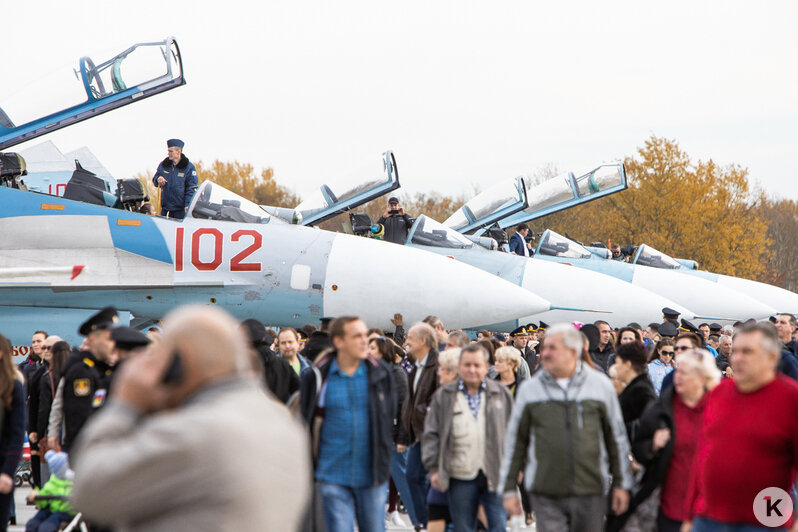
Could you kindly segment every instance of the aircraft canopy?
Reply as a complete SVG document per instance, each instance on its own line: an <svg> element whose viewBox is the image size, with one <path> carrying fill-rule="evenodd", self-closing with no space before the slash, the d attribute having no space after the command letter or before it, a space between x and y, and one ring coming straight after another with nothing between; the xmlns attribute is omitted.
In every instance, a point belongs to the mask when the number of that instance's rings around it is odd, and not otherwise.
<svg viewBox="0 0 798 532"><path fill-rule="evenodd" d="M443 248L460 249L465 249L473 247L474 243L467 238L456 231L424 215L420 215L417 219L408 237L408 242L413 244Z"/></svg>
<svg viewBox="0 0 798 532"><path fill-rule="evenodd" d="M549 256L585 259L591 258L591 253L583 246L551 230L546 230L541 237L536 253Z"/></svg>
<svg viewBox="0 0 798 532"><path fill-rule="evenodd" d="M679 269L683 266L671 257L647 245L644 244L639 246L632 262L634 264L653 267L663 269Z"/></svg>
<svg viewBox="0 0 798 532"><path fill-rule="evenodd" d="M462 233L466 233L479 227L484 227L524 209L528 205L524 179L520 177L507 180L503 180L470 200L444 222L444 225Z"/></svg>
<svg viewBox="0 0 798 532"><path fill-rule="evenodd" d="M269 223L273 218L269 213L256 204L221 186L210 181L204 181L197 190L188 211L188 216L197 219L206 219L244 223L262 224Z"/></svg>

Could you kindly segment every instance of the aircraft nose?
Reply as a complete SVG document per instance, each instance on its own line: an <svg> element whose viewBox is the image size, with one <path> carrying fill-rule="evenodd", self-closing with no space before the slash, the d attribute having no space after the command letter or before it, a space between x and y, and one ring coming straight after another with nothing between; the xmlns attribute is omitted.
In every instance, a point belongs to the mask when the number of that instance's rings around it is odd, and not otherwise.
<svg viewBox="0 0 798 532"><path fill-rule="evenodd" d="M514 320L519 317L542 312L551 308L548 301L520 287L493 275L447 257L404 246L342 234L336 236L330 252L324 284L324 316L357 315L363 317L370 327L393 328L390 320L395 313L402 313L405 324L409 325L430 315L437 315L447 328L470 328L485 324ZM367 284L375 275L379 271L381 297L373 297L375 287Z"/></svg>
<svg viewBox="0 0 798 532"><path fill-rule="evenodd" d="M700 318L724 320L742 320L750 318L760 319L773 315L775 311L772 307L740 292L710 281L676 272L644 267L636 267L633 282L671 299L692 310Z"/></svg>

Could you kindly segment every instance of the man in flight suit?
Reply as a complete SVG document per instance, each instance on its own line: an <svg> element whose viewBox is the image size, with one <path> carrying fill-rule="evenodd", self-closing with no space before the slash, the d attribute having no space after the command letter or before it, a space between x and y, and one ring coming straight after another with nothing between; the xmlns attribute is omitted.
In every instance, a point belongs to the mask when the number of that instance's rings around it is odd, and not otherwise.
<svg viewBox="0 0 798 532"><path fill-rule="evenodd" d="M162 188L161 199L161 216L180 219L184 218L193 196L197 189L198 181L196 168L182 152L184 142L179 139L169 139L167 143L168 155L159 165L153 179L154 186Z"/></svg>

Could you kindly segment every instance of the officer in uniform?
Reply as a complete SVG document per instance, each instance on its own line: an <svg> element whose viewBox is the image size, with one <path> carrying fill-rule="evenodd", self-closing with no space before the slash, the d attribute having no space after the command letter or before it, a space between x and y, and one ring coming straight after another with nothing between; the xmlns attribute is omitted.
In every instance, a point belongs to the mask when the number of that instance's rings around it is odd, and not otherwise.
<svg viewBox="0 0 798 532"><path fill-rule="evenodd" d="M520 351L522 356L533 373L537 365L537 354L529 345L529 336L526 327L522 326L517 328L510 333L510 337L511 345Z"/></svg>
<svg viewBox="0 0 798 532"><path fill-rule="evenodd" d="M670 321L666 321L658 327L658 331L659 335L663 338L670 338L674 339L679 333L679 328Z"/></svg>
<svg viewBox="0 0 798 532"><path fill-rule="evenodd" d="M63 448L68 450L91 415L104 404L112 372L111 362L115 348L111 334L111 330L118 321L117 310L112 307L106 307L91 317L79 327L79 334L86 337L85 346L87 350L73 352L68 359L63 370L62 383L59 387L62 391L64 429Z"/></svg>
<svg viewBox="0 0 798 532"><path fill-rule="evenodd" d="M679 320L680 312L677 311L668 307L664 307L662 310L663 316L663 323L669 322L678 328L680 325Z"/></svg>
<svg viewBox="0 0 798 532"><path fill-rule="evenodd" d="M198 180L196 168L182 152L185 143L179 139L169 139L167 143L168 155L160 164L153 178L154 185L161 188L161 216L180 219L184 218L198 185Z"/></svg>

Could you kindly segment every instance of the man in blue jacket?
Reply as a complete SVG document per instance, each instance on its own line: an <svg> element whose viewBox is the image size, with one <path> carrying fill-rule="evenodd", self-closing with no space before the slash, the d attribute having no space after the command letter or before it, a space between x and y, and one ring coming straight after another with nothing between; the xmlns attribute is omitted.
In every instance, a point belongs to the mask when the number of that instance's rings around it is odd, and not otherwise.
<svg viewBox="0 0 798 532"><path fill-rule="evenodd" d="M197 188L198 182L196 168L182 152L184 142L179 139L169 139L167 142L168 156L160 163L153 179L154 186L162 188L161 201L161 216L183 219L190 203Z"/></svg>
<svg viewBox="0 0 798 532"><path fill-rule="evenodd" d="M516 232L511 237L509 243L510 251L515 254L527 257L531 255L529 247L527 245L525 237L528 235L529 229L525 223L517 225Z"/></svg>

